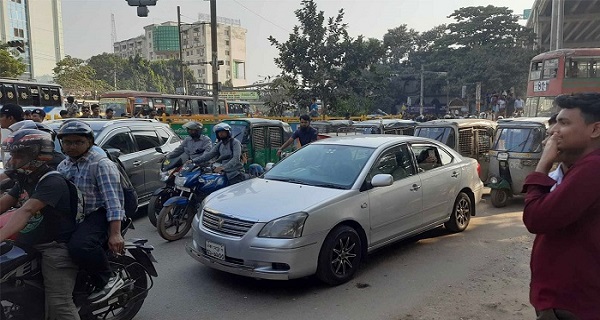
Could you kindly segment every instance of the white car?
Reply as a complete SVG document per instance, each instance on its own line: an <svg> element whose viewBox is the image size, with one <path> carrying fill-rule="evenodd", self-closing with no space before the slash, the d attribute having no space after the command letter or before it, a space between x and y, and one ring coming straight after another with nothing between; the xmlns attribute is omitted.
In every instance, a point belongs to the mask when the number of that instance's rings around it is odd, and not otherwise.
<svg viewBox="0 0 600 320"><path fill-rule="evenodd" d="M186 250L193 258L210 267L235 274L257 278L282 280L302 277L315 274L324 282L335 286L351 279L359 267L361 259L374 249L442 225L452 232L462 232L468 225L482 194L483 184L478 176L479 165L475 159L463 157L453 150L434 140L410 136L374 135L359 135L320 140L304 147L278 163L261 178L252 179L217 191L207 197L193 222L193 241L186 246Z"/></svg>

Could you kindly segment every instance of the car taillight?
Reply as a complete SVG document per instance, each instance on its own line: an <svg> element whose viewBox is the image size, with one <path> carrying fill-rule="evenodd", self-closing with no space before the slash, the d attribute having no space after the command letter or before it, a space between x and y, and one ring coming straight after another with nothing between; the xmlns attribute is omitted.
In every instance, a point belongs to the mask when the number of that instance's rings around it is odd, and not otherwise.
<svg viewBox="0 0 600 320"><path fill-rule="evenodd" d="M481 174L481 166L479 162L477 162L477 173L479 177Z"/></svg>

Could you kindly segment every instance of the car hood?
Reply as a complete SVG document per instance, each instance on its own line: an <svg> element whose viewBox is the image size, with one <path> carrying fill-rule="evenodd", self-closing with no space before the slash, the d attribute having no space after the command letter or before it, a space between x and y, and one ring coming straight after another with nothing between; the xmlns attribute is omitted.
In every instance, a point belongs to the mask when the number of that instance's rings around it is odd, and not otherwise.
<svg viewBox="0 0 600 320"><path fill-rule="evenodd" d="M210 195L205 202L205 207L216 212L237 217L246 220L261 222L267 222L279 217L302 211L306 212L317 205L337 200L352 192L352 190L345 190L310 186L279 181L254 178L218 191Z"/></svg>

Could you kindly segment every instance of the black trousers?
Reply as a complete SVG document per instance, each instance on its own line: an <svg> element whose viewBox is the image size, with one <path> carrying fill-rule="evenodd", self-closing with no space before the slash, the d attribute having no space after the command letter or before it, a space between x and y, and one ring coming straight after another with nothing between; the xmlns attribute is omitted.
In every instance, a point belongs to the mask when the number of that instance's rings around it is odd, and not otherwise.
<svg viewBox="0 0 600 320"><path fill-rule="evenodd" d="M570 312L565 310L559 309L545 309L547 310L537 311L536 312L537 317L536 320L579 320L579 318Z"/></svg>
<svg viewBox="0 0 600 320"><path fill-rule="evenodd" d="M106 212L104 207L84 217L86 218L78 225L68 244L69 252L73 260L79 267L88 272L94 286L101 288L107 284L112 274L106 252L106 245L108 240L109 224L106 218Z"/></svg>

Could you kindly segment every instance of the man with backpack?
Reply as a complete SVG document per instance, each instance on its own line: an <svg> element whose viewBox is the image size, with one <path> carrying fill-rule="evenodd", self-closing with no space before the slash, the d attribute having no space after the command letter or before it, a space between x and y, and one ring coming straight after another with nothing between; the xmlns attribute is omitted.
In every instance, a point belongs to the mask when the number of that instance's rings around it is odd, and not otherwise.
<svg viewBox="0 0 600 320"><path fill-rule="evenodd" d="M14 212L4 227L0 228L0 242L16 234L16 242L32 246L42 254L41 267L44 283L46 311L47 319L80 319L72 297L78 271L69 254L67 244L76 228L76 217L70 184L60 173L53 171L48 162L53 159L54 142L50 134L36 129L22 129L10 135L2 144L2 149L9 154L8 160L5 164L6 174L17 183L9 192L0 198L0 214L17 205L21 201L25 202ZM45 306L31 306L43 308Z"/></svg>
<svg viewBox="0 0 600 320"><path fill-rule="evenodd" d="M92 129L87 123L77 120L71 120L64 123L58 130L57 136L61 145L61 149L67 157L56 169L76 185L83 195L85 200L84 209L84 220L78 226L68 244L69 251L74 261L92 275L92 281L95 285L95 291L88 297L92 302L98 303L106 300L125 284L118 274L113 274L110 269L109 262L104 249L107 242L110 250L115 254L121 254L124 249L124 241L121 235L121 221L125 218L124 203L124 197L119 170L115 163L98 147L94 145L94 133Z"/></svg>

